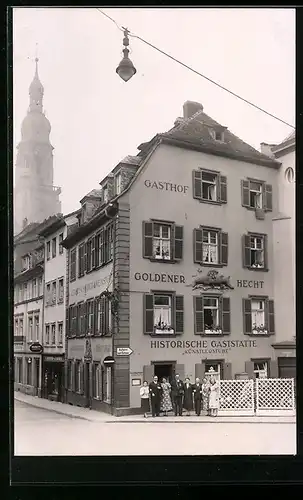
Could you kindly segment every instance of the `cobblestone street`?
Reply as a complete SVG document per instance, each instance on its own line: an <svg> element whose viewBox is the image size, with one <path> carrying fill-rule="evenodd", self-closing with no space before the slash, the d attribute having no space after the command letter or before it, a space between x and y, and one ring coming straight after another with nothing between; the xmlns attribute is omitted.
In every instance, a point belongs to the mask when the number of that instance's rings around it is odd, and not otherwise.
<svg viewBox="0 0 303 500"><path fill-rule="evenodd" d="M244 422L184 422L186 417L182 418L182 422L167 422L164 418L133 421L111 419L96 421L91 421L56 413L47 409L34 407L24 402L15 401L15 455L147 455L276 455L282 454L292 455L296 453L296 423Z"/></svg>

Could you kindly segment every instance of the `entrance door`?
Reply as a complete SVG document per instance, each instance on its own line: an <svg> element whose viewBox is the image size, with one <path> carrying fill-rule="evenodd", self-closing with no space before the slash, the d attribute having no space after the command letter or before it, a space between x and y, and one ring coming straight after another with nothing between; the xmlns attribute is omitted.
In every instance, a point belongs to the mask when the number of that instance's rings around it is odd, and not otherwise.
<svg viewBox="0 0 303 500"><path fill-rule="evenodd" d="M154 375L157 376L159 381L162 381L162 378L166 378L171 384L171 382L174 376L175 370L175 364L173 363L166 363L168 364L160 363L154 363Z"/></svg>

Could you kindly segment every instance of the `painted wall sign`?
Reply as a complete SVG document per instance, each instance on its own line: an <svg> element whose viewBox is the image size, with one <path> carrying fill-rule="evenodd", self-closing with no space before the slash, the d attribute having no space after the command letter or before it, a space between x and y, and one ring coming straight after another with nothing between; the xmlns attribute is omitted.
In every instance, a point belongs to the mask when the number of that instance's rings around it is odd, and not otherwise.
<svg viewBox="0 0 303 500"><path fill-rule="evenodd" d="M87 284L82 287L78 287L72 290L70 294L71 296L78 295L82 293L86 294L87 292L88 291L92 289L102 287L102 285L107 285L109 280L109 276L106 277L98 280L96 280L91 282Z"/></svg>
<svg viewBox="0 0 303 500"><path fill-rule="evenodd" d="M257 348L257 340L182 340L177 341L173 340L155 340L150 342L150 347L160 349L164 348L168 348L175 349L175 348L184 350L183 354L224 354L234 348Z"/></svg>
<svg viewBox="0 0 303 500"><path fill-rule="evenodd" d="M163 273L160 274L156 273L142 273L136 272L134 275L135 280L142 281L156 282L169 283L181 283L185 284L185 277L182 275L178 275Z"/></svg>
<svg viewBox="0 0 303 500"><path fill-rule="evenodd" d="M237 287L240 288L263 288L264 281L260 280L237 280Z"/></svg>
<svg viewBox="0 0 303 500"><path fill-rule="evenodd" d="M154 181L146 179L144 182L144 186L148 188L151 188L156 189L162 191L169 191L173 192L186 194L189 188L189 186L185 185L175 184L170 182L162 181Z"/></svg>

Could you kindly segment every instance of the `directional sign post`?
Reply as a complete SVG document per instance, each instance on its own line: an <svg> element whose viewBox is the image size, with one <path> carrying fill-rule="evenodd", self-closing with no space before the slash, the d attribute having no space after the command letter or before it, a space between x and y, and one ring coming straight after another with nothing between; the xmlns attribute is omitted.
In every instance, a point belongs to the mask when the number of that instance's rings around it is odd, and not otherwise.
<svg viewBox="0 0 303 500"><path fill-rule="evenodd" d="M131 348L127 347L128 348L122 347L117 347L117 348L116 352L117 356L128 356L133 353L133 350Z"/></svg>

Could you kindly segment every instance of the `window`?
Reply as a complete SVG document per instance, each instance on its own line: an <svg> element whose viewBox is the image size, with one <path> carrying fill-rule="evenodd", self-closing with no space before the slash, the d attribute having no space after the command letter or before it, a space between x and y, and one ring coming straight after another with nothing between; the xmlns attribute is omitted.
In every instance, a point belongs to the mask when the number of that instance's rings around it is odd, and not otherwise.
<svg viewBox="0 0 303 500"><path fill-rule="evenodd" d="M30 265L30 257L27 255L22 258L22 271L25 271L29 269Z"/></svg>
<svg viewBox="0 0 303 500"><path fill-rule="evenodd" d="M63 233L60 233L59 236L59 254L63 254L63 248L62 244L64 236Z"/></svg>
<svg viewBox="0 0 303 500"><path fill-rule="evenodd" d="M56 237L52 239L52 256L53 258L56 257Z"/></svg>
<svg viewBox="0 0 303 500"><path fill-rule="evenodd" d="M63 324L64 323L60 322L58 324L58 343L59 345L63 345Z"/></svg>
<svg viewBox="0 0 303 500"><path fill-rule="evenodd" d="M193 172L193 197L198 200L202 202L206 202L227 203L227 178L219 173L205 170L198 170Z"/></svg>
<svg viewBox="0 0 303 500"><path fill-rule="evenodd" d="M208 295L194 296L194 312L195 334L203 335L214 334L230 334L231 330L230 326L230 299L227 297Z"/></svg>
<svg viewBox="0 0 303 500"><path fill-rule="evenodd" d="M121 173L118 173L115 177L115 194L118 195L121 193L122 185L122 178Z"/></svg>
<svg viewBox="0 0 303 500"><path fill-rule="evenodd" d="M251 297L253 298L243 299L244 332L245 334L260 335L273 334L275 333L274 310L274 301L270 300L266 297Z"/></svg>
<svg viewBox="0 0 303 500"><path fill-rule="evenodd" d="M173 223L166 223L159 221L152 221L150 222L143 222L143 257L153 260L166 261L171 261L182 260L183 256L183 226L178 226Z"/></svg>
<svg viewBox="0 0 303 500"><path fill-rule="evenodd" d="M165 335L178 334L182 334L184 330L184 300L183 296L158 292L158 293L144 295L144 334L153 334L157 335L161 334Z"/></svg>
<svg viewBox="0 0 303 500"><path fill-rule="evenodd" d="M73 305L71 309L71 335L74 336L76 335L77 331L78 316L77 313L77 305Z"/></svg>
<svg viewBox="0 0 303 500"><path fill-rule="evenodd" d="M37 296L37 280L35 279L33 279L32 286L32 294L33 298L36 298Z"/></svg>
<svg viewBox="0 0 303 500"><path fill-rule="evenodd" d="M257 378L267 378L268 376L268 362L266 361L256 361L252 364L254 364L254 368L253 371L256 379Z"/></svg>
<svg viewBox="0 0 303 500"><path fill-rule="evenodd" d="M78 335L84 335L86 332L86 303L83 302L83 303L78 304L78 319L79 317L78 323L78 327L77 325L78 330L77 331Z"/></svg>
<svg viewBox="0 0 303 500"><path fill-rule="evenodd" d="M14 325L14 335L17 336L19 335L19 319L17 318L15 318Z"/></svg>
<svg viewBox="0 0 303 500"><path fill-rule="evenodd" d="M45 344L49 345L50 343L50 325L48 324L46 325L45 326Z"/></svg>
<svg viewBox="0 0 303 500"><path fill-rule="evenodd" d="M43 295L43 284L42 277L39 277L38 280L38 297L42 295Z"/></svg>
<svg viewBox="0 0 303 500"><path fill-rule="evenodd" d="M76 253L77 249L75 247L74 249L70 251L70 280L72 281L76 279L76 259L77 255Z"/></svg>
<svg viewBox="0 0 303 500"><path fill-rule="evenodd" d="M23 336L23 318L19 318L19 335L22 336Z"/></svg>
<svg viewBox="0 0 303 500"><path fill-rule="evenodd" d="M39 315L35 315L34 320L35 336L35 340L38 341L39 339Z"/></svg>
<svg viewBox="0 0 303 500"><path fill-rule="evenodd" d="M95 243L92 248L93 256L95 260L95 267L100 266L105 264L112 260L113 256L113 223L109 223L106 227L101 229L101 231L96 234L95 239Z"/></svg>
<svg viewBox="0 0 303 500"><path fill-rule="evenodd" d="M84 243L79 246L78 258L79 262L78 269L78 277L80 277L84 275L85 271L85 266L86 268L85 261L86 256L85 251L85 243Z"/></svg>
<svg viewBox="0 0 303 500"><path fill-rule="evenodd" d="M59 280L59 284L58 289L59 287L58 294L58 303L63 303L64 297L64 279L62 278L60 279Z"/></svg>
<svg viewBox="0 0 303 500"><path fill-rule="evenodd" d="M203 227L199 229L194 229L194 233L193 237L194 243L194 262L207 266L214 266L215 265L224 266L228 264L228 233L223 233L220 229Z"/></svg>
<svg viewBox="0 0 303 500"><path fill-rule="evenodd" d="M51 301L51 287L50 283L46 285L46 305L50 305Z"/></svg>
<svg viewBox="0 0 303 500"><path fill-rule="evenodd" d="M259 209L263 210L272 211L272 187L270 184L266 184L264 181L250 180L241 180L242 200L242 206L253 209Z"/></svg>
<svg viewBox="0 0 303 500"><path fill-rule="evenodd" d="M111 316L109 298L102 296L97 299L96 314L96 335L106 335L111 333Z"/></svg>
<svg viewBox="0 0 303 500"><path fill-rule="evenodd" d="M24 300L28 300L28 288L27 283L24 283Z"/></svg>
<svg viewBox="0 0 303 500"><path fill-rule="evenodd" d="M88 240L86 244L86 271L89 272L95 267L95 238L92 238Z"/></svg>
<svg viewBox="0 0 303 500"><path fill-rule="evenodd" d="M256 269L260 269L265 270L267 267L267 235L247 234L249 235L243 235L243 267L247 268Z"/></svg>
<svg viewBox="0 0 303 500"><path fill-rule="evenodd" d="M103 188L103 199L104 203L107 203L109 200L108 190L108 186L106 184Z"/></svg>
<svg viewBox="0 0 303 500"><path fill-rule="evenodd" d="M96 399L102 399L101 382L101 369L100 364L94 363L93 366L93 397Z"/></svg>
<svg viewBox="0 0 303 500"><path fill-rule="evenodd" d="M50 252L51 246L50 246L51 244L49 240L46 244L46 252L47 260L51 259L50 258Z"/></svg>
<svg viewBox="0 0 303 500"><path fill-rule="evenodd" d="M294 170L292 167L288 167L285 171L285 176L286 180L290 183L294 182L295 177Z"/></svg>
<svg viewBox="0 0 303 500"><path fill-rule="evenodd" d="M57 284L55 280L52 284L52 293L51 302L52 304L56 304L56 300Z"/></svg>
<svg viewBox="0 0 303 500"><path fill-rule="evenodd" d="M17 360L18 368L18 383L22 383L23 379L22 373L23 369L23 360L22 358L18 358Z"/></svg>
<svg viewBox="0 0 303 500"><path fill-rule="evenodd" d="M94 302L95 301L91 300L87 302L87 328L89 333L93 334L94 330Z"/></svg>
<svg viewBox="0 0 303 500"><path fill-rule="evenodd" d="M205 375L208 377L212 375L218 380L220 380L221 373L222 369L221 363L219 362L213 361L215 362L209 361L205 361L204 365L205 367Z"/></svg>
<svg viewBox="0 0 303 500"><path fill-rule="evenodd" d="M26 382L27 384L28 385L32 385L32 365L31 358L27 358L27 364L26 362L27 368L26 372L27 378Z"/></svg>
<svg viewBox="0 0 303 500"><path fill-rule="evenodd" d="M29 317L28 318L28 341L31 342L33 341L33 317L31 316Z"/></svg>
<svg viewBox="0 0 303 500"><path fill-rule="evenodd" d="M51 344L54 345L56 344L56 325L54 322L51 326Z"/></svg>

